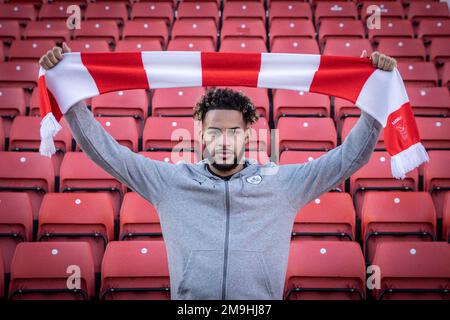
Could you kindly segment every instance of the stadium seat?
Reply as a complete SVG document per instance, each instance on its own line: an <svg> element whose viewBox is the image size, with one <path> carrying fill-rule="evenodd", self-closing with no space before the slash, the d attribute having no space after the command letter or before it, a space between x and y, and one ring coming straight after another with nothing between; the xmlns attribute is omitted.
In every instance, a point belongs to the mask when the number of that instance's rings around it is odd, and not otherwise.
<svg viewBox="0 0 450 320"><path fill-rule="evenodd" d="M114 240L114 216L113 209L110 197L106 194L86 193L47 193L42 202L39 215L39 227L37 235L37 240L46 242L63 241L75 241L88 242L91 246L94 259L95 272L100 272L102 259L104 251L108 242Z"/></svg>
<svg viewBox="0 0 450 320"><path fill-rule="evenodd" d="M264 118L265 117L260 117L250 128L250 133L249 142L246 146L246 150L257 150L266 152L269 156L271 151L270 142L270 129L268 123L268 119Z"/></svg>
<svg viewBox="0 0 450 320"><path fill-rule="evenodd" d="M170 282L167 255L164 241L160 240L156 241L116 241L109 243L105 253L102 265L102 285L100 291L100 300L170 300Z"/></svg>
<svg viewBox="0 0 450 320"><path fill-rule="evenodd" d="M442 64L446 62L450 62L450 46L449 42L450 34L449 37L443 38L436 38L432 40L430 45L429 54L430 60L438 64Z"/></svg>
<svg viewBox="0 0 450 320"><path fill-rule="evenodd" d="M265 43L266 39L266 31L263 22L258 20L234 19L232 20L228 20L223 22L221 33L221 41L230 38L257 38L262 39Z"/></svg>
<svg viewBox="0 0 450 320"><path fill-rule="evenodd" d="M192 163L192 164L196 163L200 160L197 153L188 151L156 151L150 152L144 151L139 153L150 159L162 161L176 164L181 161L188 163Z"/></svg>
<svg viewBox="0 0 450 320"><path fill-rule="evenodd" d="M105 40L116 43L119 39L119 29L116 23L112 21L102 21L88 20L83 22L83 27L79 29L75 29L73 35L73 39L80 39L101 40Z"/></svg>
<svg viewBox="0 0 450 320"><path fill-rule="evenodd" d="M379 289L375 288L373 292L374 297L379 300L392 300L396 299L405 300L417 300L422 299L441 300L449 298L448 281L450 277L450 244L443 242L386 242L381 244L377 247L373 263L379 267L381 276Z"/></svg>
<svg viewBox="0 0 450 320"><path fill-rule="evenodd" d="M0 247L0 299L2 299L4 298L5 288L5 264L3 260L3 255Z"/></svg>
<svg viewBox="0 0 450 320"><path fill-rule="evenodd" d="M351 196L347 193L341 192L327 192L314 200L299 210L295 219L292 234L292 241L317 240L346 240L353 241L355 238L355 212Z"/></svg>
<svg viewBox="0 0 450 320"><path fill-rule="evenodd" d="M336 122L338 132L342 132L342 128L344 120L349 117L359 117L361 114L361 109L355 106L355 104L347 100L335 97L334 102L334 118Z"/></svg>
<svg viewBox="0 0 450 320"><path fill-rule="evenodd" d="M213 43L210 39L196 38L186 39L180 38L170 40L166 51L204 51L204 52L208 51L213 52L215 51L215 47Z"/></svg>
<svg viewBox="0 0 450 320"><path fill-rule="evenodd" d="M143 20L147 21L156 20L164 20L168 27L171 26L174 18L173 8L171 3L167 3L159 1L158 2L154 1L150 3L146 3L141 1L142 2L135 2L132 7L131 14L131 20Z"/></svg>
<svg viewBox="0 0 450 320"><path fill-rule="evenodd" d="M30 196L33 212L34 221L38 219L38 213L40 204L45 193L55 191L55 180L53 164L50 158L41 156L38 152L17 152L9 151L7 152L0 152L0 157L2 164L0 167L0 191L12 191L27 192Z"/></svg>
<svg viewBox="0 0 450 320"><path fill-rule="evenodd" d="M21 88L5 88L0 88L0 118L2 118L2 122L3 132L1 132L3 138L3 142L5 144L4 138L9 138L10 127L15 116L20 115L25 115L26 111L26 98L24 90ZM4 144L2 149L1 147L0 150L4 150Z"/></svg>
<svg viewBox="0 0 450 320"><path fill-rule="evenodd" d="M359 118L352 116L343 119L342 123L342 127L340 131L341 133L341 139L344 140L349 134L358 121L360 119ZM379 135L379 138L375 147L375 150L379 151L380 150L385 150L384 141L384 131L382 130Z"/></svg>
<svg viewBox="0 0 450 320"><path fill-rule="evenodd" d="M374 28L368 30L368 38L373 42L378 42L379 39L384 38L400 38L405 39L410 38L414 38L414 33L412 25L409 20L391 19L381 19L380 24L380 28Z"/></svg>
<svg viewBox="0 0 450 320"><path fill-rule="evenodd" d="M407 39L385 38L380 38L377 50L382 53L395 58L398 61L426 61L426 55L425 48L421 39Z"/></svg>
<svg viewBox="0 0 450 320"><path fill-rule="evenodd" d="M347 39L361 38L365 38L365 35L363 25L360 20L350 20L346 21L334 20L326 20L321 23L319 30L319 43L325 44L328 39L344 38Z"/></svg>
<svg viewBox="0 0 450 320"><path fill-rule="evenodd" d="M351 2L343 2L339 3L331 2L318 2L315 9L315 19L316 23L320 24L324 20L335 19L340 21L351 20L358 20L358 14L357 9L355 3Z"/></svg>
<svg viewBox="0 0 450 320"><path fill-rule="evenodd" d="M118 220L119 211L121 202L126 189L124 185L98 166L92 161L82 152L68 152L65 155L61 165L60 176L60 192L97 192L109 194L113 204L115 220Z"/></svg>
<svg viewBox="0 0 450 320"><path fill-rule="evenodd" d="M123 30L122 39L127 40L137 40L141 41L146 40L160 40L162 47L166 46L168 39L168 30L166 24L162 21L128 21L125 25Z"/></svg>
<svg viewBox="0 0 450 320"><path fill-rule="evenodd" d="M4 272L9 274L11 261L16 247L18 243L32 241L33 239L33 215L31 201L29 195L24 192L0 192L0 250L3 254L0 258L4 263Z"/></svg>
<svg viewBox="0 0 450 320"><path fill-rule="evenodd" d="M67 42L67 44L72 51L75 52L109 52L110 48L108 42L104 40L78 39L80 40L72 40Z"/></svg>
<svg viewBox="0 0 450 320"><path fill-rule="evenodd" d="M227 87L242 93L249 98L255 107L257 112L259 116L263 117L269 120L269 100L268 93L267 89L262 88L246 87ZM220 86L217 88L226 88Z"/></svg>
<svg viewBox="0 0 450 320"><path fill-rule="evenodd" d="M413 111L416 116L431 116L438 117L440 116L445 117L449 116L450 110L450 106L449 93L447 88L443 87L428 87L426 88L412 87L407 88L407 92Z"/></svg>
<svg viewBox="0 0 450 320"><path fill-rule="evenodd" d="M286 274L285 290L284 299L289 300L361 300L365 299L365 270L364 259L358 243L347 241L296 241L291 242L289 259Z"/></svg>
<svg viewBox="0 0 450 320"><path fill-rule="evenodd" d="M271 46L271 52L277 53L281 53L314 54L320 54L320 53L317 41L314 39L307 38L297 39L282 38L278 37L273 42Z"/></svg>
<svg viewBox="0 0 450 320"><path fill-rule="evenodd" d="M52 21L32 21L28 23L23 33L25 39L48 39L59 42L64 41L70 40L70 36L71 32L66 25L66 21L61 21L56 20ZM85 25L82 26L85 28Z"/></svg>
<svg viewBox="0 0 450 320"><path fill-rule="evenodd" d="M0 151L4 151L5 147L5 132L3 122L3 120L0 116Z"/></svg>
<svg viewBox="0 0 450 320"><path fill-rule="evenodd" d="M57 1L59 2L47 3L43 3L40 8L39 10L38 17L39 20L61 20L66 21L69 15L67 12L67 8L73 3Z"/></svg>
<svg viewBox="0 0 450 320"><path fill-rule="evenodd" d="M0 20L0 40L3 41L9 42L12 40L20 39L21 35L20 29L20 25L18 21L10 20L12 21L4 20Z"/></svg>
<svg viewBox="0 0 450 320"><path fill-rule="evenodd" d="M441 20L424 20L420 22L417 32L417 36L425 41L434 40L435 38L439 38L443 37L448 39L450 35L450 19L443 19Z"/></svg>
<svg viewBox="0 0 450 320"><path fill-rule="evenodd" d="M38 85L37 84L39 66L37 62L22 61L18 62L10 61L12 62L4 62L0 63L0 86L5 87L13 87L32 88Z"/></svg>
<svg viewBox="0 0 450 320"><path fill-rule="evenodd" d="M265 23L265 11L263 2L253 1L243 1L235 2L231 1L233 2L228 2L224 3L223 14L222 12L223 21L237 19L248 19L248 21L256 19L261 21Z"/></svg>
<svg viewBox="0 0 450 320"><path fill-rule="evenodd" d="M163 88L154 90L152 101L152 114L154 117L167 116L188 116L192 117L193 113L193 107L200 98L205 93L205 89L201 87L196 87L194 88Z"/></svg>
<svg viewBox="0 0 450 320"><path fill-rule="evenodd" d="M430 62L399 62L397 67L403 79L406 86L427 87L434 86L438 86L438 77L436 69L434 64Z"/></svg>
<svg viewBox="0 0 450 320"><path fill-rule="evenodd" d="M446 192L444 201L443 210L443 218L442 222L443 226L442 236L444 241L446 241L450 244L450 192Z"/></svg>
<svg viewBox="0 0 450 320"><path fill-rule="evenodd" d="M280 152L287 150L305 150L328 151L332 149L336 146L337 140L336 130L332 118L298 118L282 117L278 120L277 127L279 130L279 144Z"/></svg>
<svg viewBox="0 0 450 320"><path fill-rule="evenodd" d="M92 255L92 251L89 244L85 242L29 242L19 244L16 249L11 266L11 280L9 288L9 299L14 300L90 300L95 295L94 288L94 264Z"/></svg>
<svg viewBox="0 0 450 320"><path fill-rule="evenodd" d="M330 100L328 96L320 94L301 91L279 89L275 91L273 104L274 106L274 119L276 123L280 117L291 116L305 116L328 117L330 113Z"/></svg>
<svg viewBox="0 0 450 320"><path fill-rule="evenodd" d="M1 21L6 20L14 20L18 21L22 23L27 23L28 21L32 21L36 19L36 10L33 4L25 3L1 3L0 18Z"/></svg>
<svg viewBox="0 0 450 320"><path fill-rule="evenodd" d="M9 51L9 61L21 60L36 61L44 54L50 49L56 45L55 41L51 40L43 40L33 39L31 40L17 40L13 41Z"/></svg>
<svg viewBox="0 0 450 320"><path fill-rule="evenodd" d="M323 53L324 55L347 56L351 56L360 57L363 51L366 50L369 56L372 52L372 48L369 40L365 39L355 39L349 38L351 39L330 39L326 42Z"/></svg>
<svg viewBox="0 0 450 320"><path fill-rule="evenodd" d="M269 27L273 21L279 20L292 19L303 19L312 20L312 15L311 8L309 4L305 2L295 1L279 1L271 3L269 14Z"/></svg>
<svg viewBox="0 0 450 320"><path fill-rule="evenodd" d="M450 149L450 119L446 118L441 118L417 117L416 120L417 126L420 134L421 140L427 150L440 149Z"/></svg>
<svg viewBox="0 0 450 320"><path fill-rule="evenodd" d="M146 51L160 51L162 50L162 46L160 41L156 39L142 40L132 40L129 39L125 40L121 40L117 42L115 49L116 52L125 52Z"/></svg>
<svg viewBox="0 0 450 320"><path fill-rule="evenodd" d="M251 52L249 53L258 52L267 52L266 43L262 39L258 38L227 38L222 41L220 47L220 52Z"/></svg>
<svg viewBox="0 0 450 320"><path fill-rule="evenodd" d="M88 3L87 7L84 14L86 20L110 20L114 21L118 23L124 23L128 19L128 15L126 3L122 2L117 2L107 1L109 2Z"/></svg>
<svg viewBox="0 0 450 320"><path fill-rule="evenodd" d="M374 14L374 11L367 11L368 7L375 5L380 8L379 12L380 14L381 20L386 19L392 20L393 19L404 19L405 15L403 7L401 1L389 1L391 0L383 1L366 1L364 0L362 4L361 11L361 20L366 21L368 17Z"/></svg>
<svg viewBox="0 0 450 320"><path fill-rule="evenodd" d="M189 19L187 20L179 20L174 23L172 31L172 39L198 39L196 38L205 39L209 39L213 44L215 48L217 44L217 28L214 22L210 20L196 19Z"/></svg>
<svg viewBox="0 0 450 320"><path fill-rule="evenodd" d="M418 2L414 1L409 4L408 13L408 18L413 22L417 22L428 19L449 19L449 11L448 4L444 2L420 1Z"/></svg>
<svg viewBox="0 0 450 320"><path fill-rule="evenodd" d="M300 41L305 38L315 39L315 35L316 33L313 25L310 20L300 19L285 19L281 20L276 20L272 22L270 29L270 45L272 48L276 40L281 39Z"/></svg>
<svg viewBox="0 0 450 320"><path fill-rule="evenodd" d="M446 62L448 63L445 63L442 71L442 78L441 76L442 82L442 86L449 88L450 88L450 62Z"/></svg>
<svg viewBox="0 0 450 320"><path fill-rule="evenodd" d="M129 192L125 194L121 208L120 215L120 231L119 240L152 240L157 239L162 240L162 233L158 214L156 209L153 205L143 198L137 193L133 192Z"/></svg>
<svg viewBox="0 0 450 320"><path fill-rule="evenodd" d="M177 13L177 19L182 20L197 19L202 18L200 19L213 20L217 28L219 25L219 10L216 2L206 2L180 2L178 6Z"/></svg>
<svg viewBox="0 0 450 320"><path fill-rule="evenodd" d="M379 192L369 192L364 199L364 204L362 210L361 221L362 225L361 236L363 243L364 253L367 263L371 263L373 258L376 246L382 243L392 241L398 242L409 241L432 241L437 240L436 225L436 212L430 195L425 192L411 192L381 191Z"/></svg>

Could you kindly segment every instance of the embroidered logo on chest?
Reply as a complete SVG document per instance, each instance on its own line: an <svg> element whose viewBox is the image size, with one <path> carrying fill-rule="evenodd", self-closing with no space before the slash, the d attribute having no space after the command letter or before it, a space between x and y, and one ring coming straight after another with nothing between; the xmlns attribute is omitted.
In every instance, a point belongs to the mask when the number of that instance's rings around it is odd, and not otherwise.
<svg viewBox="0 0 450 320"><path fill-rule="evenodd" d="M262 179L263 178L259 175L256 175L246 178L246 180L248 183L256 185L261 183Z"/></svg>

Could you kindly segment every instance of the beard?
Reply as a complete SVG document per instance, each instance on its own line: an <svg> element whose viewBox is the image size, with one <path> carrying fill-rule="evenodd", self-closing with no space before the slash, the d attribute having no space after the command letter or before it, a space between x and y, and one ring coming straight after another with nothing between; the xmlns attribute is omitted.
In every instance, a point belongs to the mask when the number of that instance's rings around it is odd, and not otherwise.
<svg viewBox="0 0 450 320"><path fill-rule="evenodd" d="M214 156L211 155L207 149L206 147L204 151L205 152L205 156L209 161L211 165L212 166L216 169L220 171L225 171L223 172L229 171L235 168L241 163L243 163L243 156L246 148L242 148L238 155L234 155L233 161L230 163L217 163Z"/></svg>

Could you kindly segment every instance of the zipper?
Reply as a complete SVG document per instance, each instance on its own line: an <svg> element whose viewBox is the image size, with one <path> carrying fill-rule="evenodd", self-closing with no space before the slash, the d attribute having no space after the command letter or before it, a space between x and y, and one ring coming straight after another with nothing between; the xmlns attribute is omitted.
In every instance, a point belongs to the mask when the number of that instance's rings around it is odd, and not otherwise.
<svg viewBox="0 0 450 320"><path fill-rule="evenodd" d="M222 294L222 300L225 300L226 293L227 263L228 257L229 235L230 210L230 203L229 186L228 181L225 181L225 185L226 207L226 226L225 239L224 256L223 273Z"/></svg>

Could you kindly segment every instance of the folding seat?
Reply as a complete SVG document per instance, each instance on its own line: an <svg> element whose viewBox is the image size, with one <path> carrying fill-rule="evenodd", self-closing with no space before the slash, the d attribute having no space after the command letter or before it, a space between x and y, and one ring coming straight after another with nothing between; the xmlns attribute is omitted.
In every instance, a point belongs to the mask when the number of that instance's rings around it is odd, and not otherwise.
<svg viewBox="0 0 450 320"><path fill-rule="evenodd" d="M413 111L415 115L426 116L434 116L436 117L441 116L446 117L449 115L450 107L449 93L447 88L443 87L430 87L426 88L412 87L407 88L407 92Z"/></svg>
<svg viewBox="0 0 450 320"><path fill-rule="evenodd" d="M56 45L55 41L51 40L44 40L33 39L29 40L17 40L13 41L9 51L9 61L19 60L38 61L41 56L51 49Z"/></svg>
<svg viewBox="0 0 450 320"><path fill-rule="evenodd" d="M450 61L450 42L449 40L450 36L446 38L436 38L432 40L430 45L429 52L430 60L434 62L439 64L443 63L448 62Z"/></svg>
<svg viewBox="0 0 450 320"><path fill-rule="evenodd" d="M448 62L449 63L445 63L442 72L442 77L441 75L442 82L442 86L450 88L450 63Z"/></svg>
<svg viewBox="0 0 450 320"><path fill-rule="evenodd" d="M88 20L83 22L83 27L79 29L75 29L73 33L73 39L85 39L87 38L91 40L106 40L109 42L117 42L119 38L119 29L116 23L112 21L102 21Z"/></svg>
<svg viewBox="0 0 450 320"><path fill-rule="evenodd" d="M351 20L358 20L358 15L357 8L353 2L343 2L339 3L329 2L319 2L316 6L315 11L315 15L316 23L320 24L322 20L337 19L340 21Z"/></svg>
<svg viewBox="0 0 450 320"><path fill-rule="evenodd" d="M355 238L355 212L351 196L347 193L335 192L327 192L314 200L299 210L295 219L292 234L292 241L296 241L313 240L317 241L321 240L344 240L353 241Z"/></svg>
<svg viewBox="0 0 450 320"><path fill-rule="evenodd" d="M355 172L350 178L350 193L353 198L357 215L357 219L360 219L362 208L366 195L371 192L388 191L417 191L419 178L417 169L413 170L406 174L405 179L396 179L392 176L390 163L391 159L390 155L386 152L382 151L374 151L368 163Z"/></svg>
<svg viewBox="0 0 450 320"><path fill-rule="evenodd" d="M425 48L421 39L406 39L384 38L379 39L379 44L377 50L389 56L394 57L398 61L426 61L426 55Z"/></svg>
<svg viewBox="0 0 450 320"><path fill-rule="evenodd" d="M104 40L79 39L81 40L72 40L67 42L67 44L72 51L75 52L109 52L110 48L108 42Z"/></svg>
<svg viewBox="0 0 450 320"><path fill-rule="evenodd" d="M399 62L397 66L399 71L406 86L410 86L429 87L438 86L438 77L436 69L434 64L430 62Z"/></svg>
<svg viewBox="0 0 450 320"><path fill-rule="evenodd" d="M28 105L29 109L29 116L38 117L40 117L39 98L39 91L37 87L35 87L32 92L29 101Z"/></svg>
<svg viewBox="0 0 450 320"><path fill-rule="evenodd" d="M120 206L123 196L126 191L126 186L112 176L101 168L86 156L86 154L82 152L69 152L65 154L61 167L60 174L60 192L73 192L80 193L87 192L104 193L108 194L113 204L114 214L115 220L118 220Z"/></svg>
<svg viewBox="0 0 450 320"><path fill-rule="evenodd" d="M368 193L365 198L361 218L362 228L361 233L364 247L364 253L367 264L372 261L376 246L383 242L396 241L394 242L415 241L432 241L437 240L436 225L436 212L430 195L425 192L411 192L381 191Z"/></svg>
<svg viewBox="0 0 450 320"><path fill-rule="evenodd" d="M361 9L361 20L366 21L368 17L374 14L374 11L367 11L368 7L375 5L381 9L379 11L381 19L390 19L388 20L397 19L403 19L405 16L404 10L401 2L386 0L388 1L363 1Z"/></svg>
<svg viewBox="0 0 450 320"><path fill-rule="evenodd" d="M148 97L145 89L136 89L134 90L129 90L106 93L92 98L91 108L95 116L107 117L128 116L135 118L140 126L147 117L148 110Z"/></svg>
<svg viewBox="0 0 450 320"><path fill-rule="evenodd" d="M0 251L3 255L0 254L0 258L4 263L4 272L9 274L11 261L16 247L19 243L31 241L33 240L33 215L31 201L29 195L24 192L0 192Z"/></svg>
<svg viewBox="0 0 450 320"><path fill-rule="evenodd" d="M128 21L125 25L123 30L122 39L127 40L149 40L154 39L160 41L163 47L167 44L168 38L168 31L167 27L165 23L161 21Z"/></svg>
<svg viewBox="0 0 450 320"><path fill-rule="evenodd" d="M34 220L37 220L39 207L45 193L55 191L55 180L53 164L50 158L41 156L38 152L17 152L9 151L7 152L0 152L0 157L2 164L0 167L0 191L14 191L25 192L29 194L31 200Z"/></svg>
<svg viewBox="0 0 450 320"><path fill-rule="evenodd" d="M287 53L308 54L320 54L318 44L316 40L307 38L297 39L282 38L278 37L273 42L271 46L271 52L278 53Z"/></svg>
<svg viewBox="0 0 450 320"><path fill-rule="evenodd" d="M269 103L268 90L263 88L245 87L227 87L235 91L241 92L242 93L249 98L255 107L257 112L259 116L269 119ZM217 88L226 88L220 86Z"/></svg>
<svg viewBox="0 0 450 320"><path fill-rule="evenodd" d="M312 15L311 8L309 4L305 2L293 1L283 1L279 2L272 2L269 12L269 25L271 25L273 21L279 20L290 19L303 19L312 20Z"/></svg>
<svg viewBox="0 0 450 320"><path fill-rule="evenodd" d="M156 39L140 40L132 40L129 39L125 40L121 40L117 42L115 49L116 52L124 52L145 51L160 51L162 50L162 46L160 41Z"/></svg>
<svg viewBox="0 0 450 320"><path fill-rule="evenodd" d="M379 289L375 288L372 292L375 298L379 300L392 300L396 299L405 300L420 300L424 299L439 300L445 300L449 299L448 280L450 276L450 244L443 242L386 242L377 246L373 264L379 267L380 271L379 276L381 276Z"/></svg>
<svg viewBox="0 0 450 320"><path fill-rule="evenodd" d="M450 192L446 192L444 200L443 213L442 225L443 225L442 237L443 240L449 242L450 244Z"/></svg>
<svg viewBox="0 0 450 320"><path fill-rule="evenodd" d="M193 113L193 107L205 92L205 89L201 87L194 87L192 88L162 88L154 90L154 93L152 99L152 114L154 117L167 116L188 116L192 117Z"/></svg>
<svg viewBox="0 0 450 320"><path fill-rule="evenodd" d="M128 192L124 197L120 213L120 234L119 239L122 240L156 240L154 239L162 240L162 233L158 214L156 209L153 205L143 198L138 193L132 192Z"/></svg>
<svg viewBox="0 0 450 320"><path fill-rule="evenodd" d="M177 19L179 20L200 19L198 18L205 19L214 21L217 28L219 25L219 10L215 2L207 2L202 1L198 2L180 2L178 8L176 12ZM228 4L225 6L228 7ZM248 11L254 11L253 10Z"/></svg>
<svg viewBox="0 0 450 320"><path fill-rule="evenodd" d="M167 255L164 241L160 240L154 241L116 241L109 243L103 259L102 268L102 283L100 291L100 299L103 300L170 300L170 282Z"/></svg>
<svg viewBox="0 0 450 320"><path fill-rule="evenodd" d="M0 116L0 151L4 151L5 147L5 132L3 122L3 120Z"/></svg>
<svg viewBox="0 0 450 320"><path fill-rule="evenodd" d="M94 259L95 272L100 272L102 259L104 251L108 242L114 240L114 216L112 203L110 198L107 194L85 193L47 193L42 202L39 215L39 227L37 236L37 240L46 242L65 241L88 242L91 246Z"/></svg>
<svg viewBox="0 0 450 320"><path fill-rule="evenodd" d="M14 300L90 300L95 294L94 265L91 247L87 242L26 242L18 245L13 258L11 266L11 279L9 289L9 299Z"/></svg>
<svg viewBox="0 0 450 320"><path fill-rule="evenodd" d="M363 26L360 20L349 20L345 21L335 20L326 20L321 23L319 30L319 43L325 44L328 39L344 38L347 39L361 38L365 38L365 34Z"/></svg>
<svg viewBox="0 0 450 320"><path fill-rule="evenodd" d="M418 117L416 120L417 126L420 134L421 140L427 150L434 149L440 150L441 149L450 149L450 119L446 118L441 118Z"/></svg>
<svg viewBox="0 0 450 320"><path fill-rule="evenodd" d="M167 47L167 51L204 51L204 52L208 51L213 52L215 51L215 47L212 40L204 38L194 38L188 39L179 38L170 40Z"/></svg>
<svg viewBox="0 0 450 320"><path fill-rule="evenodd" d="M4 298L5 286L5 269L4 271L5 265L2 257L2 253L0 248L0 299L2 299Z"/></svg>
<svg viewBox="0 0 450 320"><path fill-rule="evenodd" d="M356 124L359 119L359 118L355 117L351 116L353 117L346 117L342 122L342 127L340 131L341 133L341 139L344 140L348 135ZM385 150L384 141L384 131L382 130L379 135L379 138L375 147L375 150L379 151L380 150Z"/></svg>
<svg viewBox="0 0 450 320"><path fill-rule="evenodd" d="M271 161L267 151L263 150L246 150L245 152L245 156L246 158L250 158L255 160L261 165L263 165L267 163L270 163Z"/></svg>
<svg viewBox="0 0 450 320"><path fill-rule="evenodd" d="M26 111L26 102L25 93L22 88L14 88L12 87L8 88L0 88L0 115L3 119L3 138L9 137L10 127L15 116L20 115L25 115Z"/></svg>
<svg viewBox="0 0 450 320"><path fill-rule="evenodd" d="M15 20L24 23L35 20L36 18L36 10L33 4L6 3L2 3L0 13L0 20Z"/></svg>
<svg viewBox="0 0 450 320"><path fill-rule="evenodd" d="M284 90L280 89L275 91L273 104L274 108L274 119L276 123L280 117L293 116L306 116L327 117L330 113L330 100L328 96L320 94L301 91L289 90Z"/></svg>
<svg viewBox="0 0 450 320"><path fill-rule="evenodd" d="M441 20L424 20L420 22L417 32L417 36L425 41L432 40L436 38L448 38L450 35L450 19L443 19Z"/></svg>
<svg viewBox="0 0 450 320"><path fill-rule="evenodd" d="M450 160L450 151L432 151L434 150L428 152L430 161L423 166L424 190L431 194L436 210L438 221L441 220L443 214L444 200L450 187L450 174L448 169L448 165Z"/></svg>
<svg viewBox="0 0 450 320"><path fill-rule="evenodd" d="M220 52L267 52L266 44L265 41L259 38L227 38L222 41L220 47Z"/></svg>
<svg viewBox="0 0 450 320"><path fill-rule="evenodd" d="M280 152L288 150L305 150L327 151L333 149L336 145L337 136L335 127L332 118L304 118L282 117L278 120L277 127L279 130L279 144Z"/></svg>
<svg viewBox="0 0 450 320"><path fill-rule="evenodd" d="M250 128L250 133L249 142L246 146L246 150L254 150L265 151L269 156L271 151L270 142L270 134L271 134L267 119L261 116Z"/></svg>
<svg viewBox="0 0 450 320"><path fill-rule="evenodd" d="M67 8L74 3L64 2L61 3L59 0L57 3L43 3L39 11L38 16L39 20L62 20L66 21L69 15L67 12Z"/></svg>
<svg viewBox="0 0 450 320"><path fill-rule="evenodd" d="M365 270L364 259L360 248L357 242L347 241L292 241L290 247L290 251L286 276L284 295L284 300L361 300L365 299Z"/></svg>
<svg viewBox="0 0 450 320"><path fill-rule="evenodd" d="M149 3L141 1L142 2L135 2L132 7L131 12L131 20L143 20L147 21L156 20L162 20L166 23L168 27L172 25L174 18L174 14L172 6L173 4L159 1L152 1Z"/></svg>
<svg viewBox="0 0 450 320"><path fill-rule="evenodd" d="M381 19L380 24L380 28L368 29L368 37L371 42L376 42L382 38L401 38L403 39L414 38L414 33L412 25L409 20L389 19Z"/></svg>
<svg viewBox="0 0 450 320"><path fill-rule="evenodd" d="M408 13L408 18L413 22L417 22L422 21L426 19L448 19L449 15L449 11L448 4L444 2L434 2L430 1L418 2L414 1L409 4Z"/></svg>
<svg viewBox="0 0 450 320"><path fill-rule="evenodd" d="M19 22L18 21L0 20L0 40L3 41L9 41L13 40L20 39L21 35Z"/></svg>
<svg viewBox="0 0 450 320"><path fill-rule="evenodd" d="M349 38L351 39L330 39L326 42L323 53L324 55L351 56L360 57L363 51L366 50L369 56L372 52L372 48L369 40L365 39L355 39Z"/></svg>
<svg viewBox="0 0 450 320"><path fill-rule="evenodd" d="M254 20L252 19L260 20L265 23L265 11L263 2L249 1L237 1L235 2L227 2L224 4L223 15L223 21L236 19L243 19Z"/></svg>
<svg viewBox="0 0 450 320"><path fill-rule="evenodd" d="M236 19L228 20L223 22L221 33L221 41L230 38L259 38L266 42L266 32L265 27L262 21L256 20Z"/></svg>
<svg viewBox="0 0 450 320"><path fill-rule="evenodd" d="M127 6L126 3L120 2L101 2L97 3L89 3L85 11L85 20L111 20L123 24L128 18Z"/></svg>
<svg viewBox="0 0 450 320"><path fill-rule="evenodd" d="M209 39L215 47L217 43L217 28L214 22L210 20L196 19L190 19L188 20L179 20L174 23L172 31L172 39L195 39L199 38L204 39Z"/></svg>
<svg viewBox="0 0 450 320"><path fill-rule="evenodd" d="M193 118L177 117L148 117L146 121L143 133L143 151L170 151L173 149L177 150L181 149L188 150L201 150L198 134L198 124Z"/></svg>
<svg viewBox="0 0 450 320"><path fill-rule="evenodd" d="M70 40L71 31L67 28L66 21L56 21L32 21L28 23L25 29L23 34L25 39L48 39L60 42ZM79 30L85 29L85 22L83 22L83 28Z"/></svg>
<svg viewBox="0 0 450 320"><path fill-rule="evenodd" d="M0 63L0 86L5 87L13 87L32 88L38 85L37 84L39 66L37 62L33 62L25 61L16 62L12 61L13 62L4 62Z"/></svg>
<svg viewBox="0 0 450 320"><path fill-rule="evenodd" d="M343 124L346 118L351 117L359 117L361 114L361 109L355 106L355 104L347 100L335 97L334 102L334 118L336 122L338 132L342 132L342 130ZM353 127L354 123L355 122L351 122Z"/></svg>
<svg viewBox="0 0 450 320"><path fill-rule="evenodd" d="M313 25L310 20L300 19L295 19L289 20L277 20L272 22L270 29L270 42L271 48L276 40L281 39L286 39L299 41L303 38L308 38L315 39L315 35L316 33Z"/></svg>
<svg viewBox="0 0 450 320"><path fill-rule="evenodd" d="M180 151L156 151L150 152L144 151L139 153L146 157L153 160L157 160L176 164L181 161L194 164L200 161L198 154L194 152L182 150Z"/></svg>

